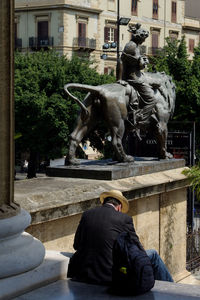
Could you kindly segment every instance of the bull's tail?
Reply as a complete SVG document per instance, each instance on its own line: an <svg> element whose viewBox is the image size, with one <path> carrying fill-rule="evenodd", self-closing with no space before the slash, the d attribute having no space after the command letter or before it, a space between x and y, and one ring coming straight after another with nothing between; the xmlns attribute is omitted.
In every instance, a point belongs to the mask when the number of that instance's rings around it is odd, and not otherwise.
<svg viewBox="0 0 200 300"><path fill-rule="evenodd" d="M64 89L68 96L74 100L76 101L76 102L81 108L83 112L86 117L89 115L89 112L87 108L84 104L84 103L80 101L80 100L70 93L68 89L71 88L77 89L79 90L83 90L88 92L99 93L100 91L100 87L98 86L94 86L82 84L74 83L69 83L64 86Z"/></svg>

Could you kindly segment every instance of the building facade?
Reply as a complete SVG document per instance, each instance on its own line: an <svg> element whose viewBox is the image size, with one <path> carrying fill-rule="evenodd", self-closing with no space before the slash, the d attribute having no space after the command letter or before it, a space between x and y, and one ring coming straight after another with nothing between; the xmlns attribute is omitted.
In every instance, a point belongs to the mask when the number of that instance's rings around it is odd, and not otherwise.
<svg viewBox="0 0 200 300"><path fill-rule="evenodd" d="M70 58L75 53L93 58L97 63L99 73L108 73L115 71L116 63L118 34L117 17L124 17L130 20L129 24L141 23L151 34L144 44L143 49L144 53L151 55L155 55L158 49L164 46L166 37L170 37L174 39L180 39L183 33L183 28L188 40L190 39L191 31L185 16L185 0L126 0L122 1L116 0L78 0L74 1L70 0L15 0L15 39L16 47L24 51L36 51L42 48L47 49L51 47ZM119 25L119 51L121 51L125 45L130 39L131 35L127 30L127 26ZM192 39L195 38L195 46L199 37L198 32L192 29ZM191 21L196 23L196 20Z"/></svg>
<svg viewBox="0 0 200 300"><path fill-rule="evenodd" d="M200 1L198 0L185 0L185 15L184 22L182 28L182 32L185 36L188 50L189 58L192 58L193 56L194 51L194 47L197 47L200 41Z"/></svg>

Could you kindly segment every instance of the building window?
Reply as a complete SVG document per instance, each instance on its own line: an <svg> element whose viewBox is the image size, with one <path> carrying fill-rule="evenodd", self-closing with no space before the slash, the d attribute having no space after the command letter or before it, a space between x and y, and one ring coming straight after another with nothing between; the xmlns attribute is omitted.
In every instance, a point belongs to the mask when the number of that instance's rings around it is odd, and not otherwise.
<svg viewBox="0 0 200 300"><path fill-rule="evenodd" d="M157 54L159 45L159 31L155 31L157 30L153 31L152 32L152 50L150 54L155 55Z"/></svg>
<svg viewBox="0 0 200 300"><path fill-rule="evenodd" d="M177 2L176 1L172 1L171 12L171 21L174 23L176 23L177 19Z"/></svg>
<svg viewBox="0 0 200 300"><path fill-rule="evenodd" d="M153 0L153 17L154 19L158 19L158 0Z"/></svg>
<svg viewBox="0 0 200 300"><path fill-rule="evenodd" d="M132 0L132 5L131 10L133 15L137 15L137 8L138 0Z"/></svg>
<svg viewBox="0 0 200 300"><path fill-rule="evenodd" d="M178 40L178 32L174 31L169 31L169 36L172 42L173 41Z"/></svg>
<svg viewBox="0 0 200 300"><path fill-rule="evenodd" d="M86 23L78 22L78 45L84 47L86 46Z"/></svg>
<svg viewBox="0 0 200 300"><path fill-rule="evenodd" d="M15 22L14 25L14 30L15 44L15 51L17 49L21 49L22 47L22 39L18 38L18 22Z"/></svg>
<svg viewBox="0 0 200 300"><path fill-rule="evenodd" d="M14 28L15 40L17 38L18 34L17 25L18 25L16 21L14 24Z"/></svg>
<svg viewBox="0 0 200 300"><path fill-rule="evenodd" d="M48 21L38 21L37 25L38 31L37 30L38 44L41 46L46 46L44 45L48 46L49 45L49 41L48 38L49 40L48 27Z"/></svg>
<svg viewBox="0 0 200 300"><path fill-rule="evenodd" d="M195 40L193 39L189 39L189 52L194 53Z"/></svg>
<svg viewBox="0 0 200 300"><path fill-rule="evenodd" d="M113 27L105 27L104 30L104 42L107 43L117 42L117 29Z"/></svg>
<svg viewBox="0 0 200 300"><path fill-rule="evenodd" d="M114 75L114 71L115 71L113 67L104 67L104 74L113 75Z"/></svg>

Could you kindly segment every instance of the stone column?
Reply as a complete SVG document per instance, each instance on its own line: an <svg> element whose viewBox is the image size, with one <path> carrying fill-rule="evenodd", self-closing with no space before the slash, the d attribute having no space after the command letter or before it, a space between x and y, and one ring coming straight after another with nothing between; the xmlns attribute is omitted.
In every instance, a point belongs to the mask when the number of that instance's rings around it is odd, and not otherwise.
<svg viewBox="0 0 200 300"><path fill-rule="evenodd" d="M20 207L14 203L13 199L14 189L14 153L13 149L14 145L14 139L13 135L14 131L14 119L13 115L14 107L14 99L13 92L14 94L13 79L13 42L14 38L13 29L13 22L14 12L13 1L1 0L0 5L0 218L4 218L18 214L20 210Z"/></svg>
<svg viewBox="0 0 200 300"><path fill-rule="evenodd" d="M37 267L43 260L45 252L44 247L40 241L34 238L29 234L24 232L24 229L30 225L31 218L29 213L22 209L14 201L14 79L14 73L13 69L14 65L13 57L14 38L14 0L1 0L0 3L0 267L0 279L10 276L19 274Z"/></svg>

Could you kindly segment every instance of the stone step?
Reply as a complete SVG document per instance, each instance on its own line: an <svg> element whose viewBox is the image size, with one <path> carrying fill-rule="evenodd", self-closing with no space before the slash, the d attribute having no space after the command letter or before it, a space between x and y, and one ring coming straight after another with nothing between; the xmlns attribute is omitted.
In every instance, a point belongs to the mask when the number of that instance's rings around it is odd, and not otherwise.
<svg viewBox="0 0 200 300"><path fill-rule="evenodd" d="M151 291L139 296L118 296L110 294L107 287L88 284L76 282L70 280L64 279L35 290L29 293L19 296L14 300L42 300L46 299L51 300L86 300L126 300L132 299L137 300L191 300L200 299L200 286L195 286L173 283L158 281L157 280L154 287Z"/></svg>

